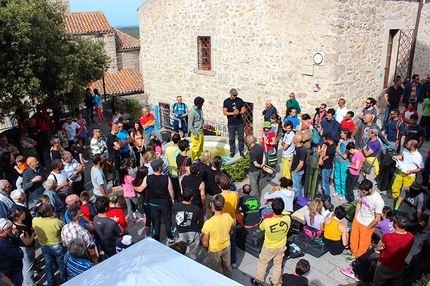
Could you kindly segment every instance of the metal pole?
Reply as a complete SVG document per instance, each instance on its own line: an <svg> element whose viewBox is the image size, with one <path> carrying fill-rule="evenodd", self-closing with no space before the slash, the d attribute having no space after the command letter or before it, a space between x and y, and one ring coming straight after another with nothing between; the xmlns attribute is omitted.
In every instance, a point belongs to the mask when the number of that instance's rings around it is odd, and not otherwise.
<svg viewBox="0 0 430 286"><path fill-rule="evenodd" d="M106 103L106 95L105 80L104 73L103 71L102 81L103 87L104 100Z"/></svg>

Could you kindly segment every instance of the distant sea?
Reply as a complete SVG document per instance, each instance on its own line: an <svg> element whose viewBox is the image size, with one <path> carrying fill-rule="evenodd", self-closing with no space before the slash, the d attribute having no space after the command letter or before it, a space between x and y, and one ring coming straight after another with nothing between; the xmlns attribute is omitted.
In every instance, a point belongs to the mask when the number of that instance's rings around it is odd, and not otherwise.
<svg viewBox="0 0 430 286"><path fill-rule="evenodd" d="M130 26L126 27L114 27L124 32L137 39L139 39L139 27L137 26Z"/></svg>

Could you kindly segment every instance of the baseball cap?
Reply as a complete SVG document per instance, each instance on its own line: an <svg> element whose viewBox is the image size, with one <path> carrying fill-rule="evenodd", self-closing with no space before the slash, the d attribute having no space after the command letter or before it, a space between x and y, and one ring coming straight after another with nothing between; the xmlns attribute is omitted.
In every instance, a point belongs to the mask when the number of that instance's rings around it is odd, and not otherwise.
<svg viewBox="0 0 430 286"><path fill-rule="evenodd" d="M153 171L157 171L159 167L163 165L163 160L157 159L151 162L151 166L153 170Z"/></svg>

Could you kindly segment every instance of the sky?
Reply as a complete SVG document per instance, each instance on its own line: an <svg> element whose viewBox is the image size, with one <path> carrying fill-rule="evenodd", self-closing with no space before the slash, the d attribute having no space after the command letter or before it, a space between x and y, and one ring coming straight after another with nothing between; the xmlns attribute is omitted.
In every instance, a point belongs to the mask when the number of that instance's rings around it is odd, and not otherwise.
<svg viewBox="0 0 430 286"><path fill-rule="evenodd" d="M137 8L147 0L70 0L71 12L91 12L100 11L104 12L104 13L112 27L138 26L138 17Z"/></svg>

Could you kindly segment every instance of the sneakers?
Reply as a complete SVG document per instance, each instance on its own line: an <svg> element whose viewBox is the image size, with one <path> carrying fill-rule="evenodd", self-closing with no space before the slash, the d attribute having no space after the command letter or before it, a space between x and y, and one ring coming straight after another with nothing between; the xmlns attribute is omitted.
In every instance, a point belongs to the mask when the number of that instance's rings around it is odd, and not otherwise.
<svg viewBox="0 0 430 286"><path fill-rule="evenodd" d="M340 194L334 193L333 192L332 197L335 197L339 195Z"/></svg>
<svg viewBox="0 0 430 286"><path fill-rule="evenodd" d="M347 262L352 262L356 260L356 257L353 255L351 255L345 258Z"/></svg>
<svg viewBox="0 0 430 286"><path fill-rule="evenodd" d="M347 268L345 269L340 269L341 273L342 273L347 276L351 278L356 280L358 283L360 280L355 274L352 269L353 268Z"/></svg>
<svg viewBox="0 0 430 286"><path fill-rule="evenodd" d="M135 218L134 218L130 221L130 225L134 225L136 223L137 219Z"/></svg>
<svg viewBox="0 0 430 286"><path fill-rule="evenodd" d="M177 241L173 238L167 238L167 245L170 245L175 243Z"/></svg>
<svg viewBox="0 0 430 286"><path fill-rule="evenodd" d="M344 201L347 199L345 197L341 196L339 197L339 201Z"/></svg>
<svg viewBox="0 0 430 286"><path fill-rule="evenodd" d="M143 217L139 219L140 222L145 223L146 221L146 217Z"/></svg>
<svg viewBox="0 0 430 286"><path fill-rule="evenodd" d="M232 263L231 266L233 268L237 268L237 264L236 263Z"/></svg>
<svg viewBox="0 0 430 286"><path fill-rule="evenodd" d="M84 159L84 163L88 163L89 161Z"/></svg>
<svg viewBox="0 0 430 286"><path fill-rule="evenodd" d="M254 278L251 278L250 281L252 285L258 286L262 286L263 284L259 282Z"/></svg>
<svg viewBox="0 0 430 286"><path fill-rule="evenodd" d="M342 255L349 256L353 255L352 254L349 248L345 248L342 253Z"/></svg>

